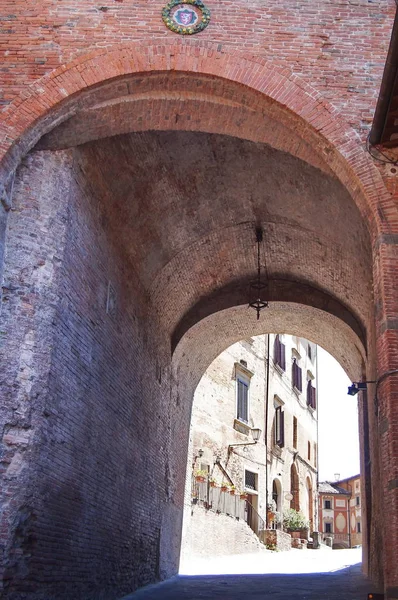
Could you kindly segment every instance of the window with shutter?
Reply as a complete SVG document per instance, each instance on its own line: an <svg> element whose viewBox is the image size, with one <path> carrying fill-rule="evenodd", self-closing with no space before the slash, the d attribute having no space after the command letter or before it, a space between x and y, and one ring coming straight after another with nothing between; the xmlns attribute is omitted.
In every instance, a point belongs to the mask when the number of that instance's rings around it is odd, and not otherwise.
<svg viewBox="0 0 398 600"><path fill-rule="evenodd" d="M238 376L237 381L237 419L243 421L247 423L248 421L248 399L249 383Z"/></svg>
<svg viewBox="0 0 398 600"><path fill-rule="evenodd" d="M316 408L316 388L313 387L312 382L313 381L309 380L307 386L307 405L313 409L315 410Z"/></svg>
<svg viewBox="0 0 398 600"><path fill-rule="evenodd" d="M293 417L293 446L296 450L297 449L298 431L298 425L297 418L295 417Z"/></svg>
<svg viewBox="0 0 398 600"><path fill-rule="evenodd" d="M292 384L300 393L302 390L302 370L297 363L296 359L293 360L292 369Z"/></svg>
<svg viewBox="0 0 398 600"><path fill-rule="evenodd" d="M275 444L280 447L284 447L284 413L281 406L276 408L275 415Z"/></svg>
<svg viewBox="0 0 398 600"><path fill-rule="evenodd" d="M284 372L286 368L286 357L285 346L281 341L279 336L278 334L275 338L274 345L274 363L280 367Z"/></svg>

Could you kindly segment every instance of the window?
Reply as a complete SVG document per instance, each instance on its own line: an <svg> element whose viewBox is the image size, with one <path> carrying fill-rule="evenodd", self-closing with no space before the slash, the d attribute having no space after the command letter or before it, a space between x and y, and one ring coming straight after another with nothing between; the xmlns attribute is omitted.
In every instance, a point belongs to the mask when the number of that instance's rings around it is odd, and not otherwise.
<svg viewBox="0 0 398 600"><path fill-rule="evenodd" d="M358 496L356 496L356 506L360 506L360 497Z"/></svg>
<svg viewBox="0 0 398 600"><path fill-rule="evenodd" d="M297 448L297 425L298 425L296 417L293 417L293 446L296 450Z"/></svg>
<svg viewBox="0 0 398 600"><path fill-rule="evenodd" d="M302 390L302 370L299 366L296 358L293 359L292 370L292 386L295 387L300 393Z"/></svg>
<svg viewBox="0 0 398 600"><path fill-rule="evenodd" d="M308 342L308 345L307 354L310 361L312 361L312 349L310 344Z"/></svg>
<svg viewBox="0 0 398 600"><path fill-rule="evenodd" d="M325 525L325 533L332 533L332 523L328 522L327 522L323 525Z"/></svg>
<svg viewBox="0 0 398 600"><path fill-rule="evenodd" d="M331 500L325 499L324 504L324 508L327 509L331 509Z"/></svg>
<svg viewBox="0 0 398 600"><path fill-rule="evenodd" d="M357 533L361 533L361 523L359 522L357 522Z"/></svg>
<svg viewBox="0 0 398 600"><path fill-rule="evenodd" d="M237 419L248 423L248 400L249 382L238 375L237 380Z"/></svg>
<svg viewBox="0 0 398 600"><path fill-rule="evenodd" d="M316 408L316 388L312 386L312 382L311 378L308 382L307 387L307 406L308 406L315 410Z"/></svg>
<svg viewBox="0 0 398 600"><path fill-rule="evenodd" d="M311 444L308 440L308 459L310 462L311 458Z"/></svg>
<svg viewBox="0 0 398 600"><path fill-rule="evenodd" d="M257 474L253 472L246 470L245 471L245 488L253 490L257 490Z"/></svg>
<svg viewBox="0 0 398 600"><path fill-rule="evenodd" d="M278 334L275 338L274 345L274 363L278 366L284 371L285 371L286 367L286 360L285 345L281 342L280 337Z"/></svg>
<svg viewBox="0 0 398 600"><path fill-rule="evenodd" d="M281 406L278 406L275 411L275 444L280 447L284 447L284 413Z"/></svg>

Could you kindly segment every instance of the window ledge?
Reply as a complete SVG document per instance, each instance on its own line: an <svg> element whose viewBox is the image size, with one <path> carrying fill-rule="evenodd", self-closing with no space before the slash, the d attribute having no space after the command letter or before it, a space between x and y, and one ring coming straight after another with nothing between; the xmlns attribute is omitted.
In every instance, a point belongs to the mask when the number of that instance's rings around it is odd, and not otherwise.
<svg viewBox="0 0 398 600"><path fill-rule="evenodd" d="M244 435L249 436L249 435L251 431L251 427L246 423L245 422L238 419L234 420L233 428L240 433Z"/></svg>
<svg viewBox="0 0 398 600"><path fill-rule="evenodd" d="M278 374L282 376L285 372L285 368L284 370L278 363L274 362L274 367Z"/></svg>

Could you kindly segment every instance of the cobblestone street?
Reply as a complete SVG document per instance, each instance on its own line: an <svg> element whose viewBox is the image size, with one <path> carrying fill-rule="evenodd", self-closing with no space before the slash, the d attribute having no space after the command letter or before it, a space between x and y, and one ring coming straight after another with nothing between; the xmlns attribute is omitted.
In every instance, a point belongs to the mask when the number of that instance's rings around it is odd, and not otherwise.
<svg viewBox="0 0 398 600"><path fill-rule="evenodd" d="M245 600L265 600L269 598L273 600L366 600L368 592L375 590L361 573L360 550L344 550L342 551L316 551L279 553L225 557L219 559L199 561L199 569L203 571L207 562L209 571L214 571L219 567L225 566L229 562L233 565L240 561L241 569L251 570L251 574L229 574L217 575L213 573L206 575L180 575L158 585L148 587L128 596L123 600L211 600L216 599L231 600L245 598ZM274 573L255 573L261 569L260 563L263 563L263 571L273 570ZM194 564L190 564L193 571ZM185 571L189 570L186 564Z"/></svg>

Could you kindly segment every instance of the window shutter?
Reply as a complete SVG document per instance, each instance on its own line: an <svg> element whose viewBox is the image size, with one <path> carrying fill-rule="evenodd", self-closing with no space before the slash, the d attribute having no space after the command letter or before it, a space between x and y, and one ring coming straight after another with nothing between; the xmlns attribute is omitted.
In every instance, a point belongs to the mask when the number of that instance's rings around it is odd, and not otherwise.
<svg viewBox="0 0 398 600"><path fill-rule="evenodd" d="M248 385L242 380L238 379L238 384L237 419L247 422L248 420Z"/></svg>
<svg viewBox="0 0 398 600"><path fill-rule="evenodd" d="M279 349L280 347L279 336L276 336L274 343L274 363L279 364Z"/></svg>
<svg viewBox="0 0 398 600"><path fill-rule="evenodd" d="M295 359L294 360L292 367L292 382L293 386L297 388L301 393L302 389L302 370L298 365Z"/></svg>
<svg viewBox="0 0 398 600"><path fill-rule="evenodd" d="M316 409L316 388L312 387L311 388L311 405L314 410Z"/></svg>
<svg viewBox="0 0 398 600"><path fill-rule="evenodd" d="M284 413L282 410L280 415L281 419L280 432L281 432L280 439L281 437L279 445L280 447L284 447Z"/></svg>
<svg viewBox="0 0 398 600"><path fill-rule="evenodd" d="M280 340L279 336L276 336L274 344L274 363L281 367L282 371L286 369L285 346Z"/></svg>
<svg viewBox="0 0 398 600"><path fill-rule="evenodd" d="M280 447L284 447L284 413L280 406L276 408L275 417L275 443Z"/></svg>
<svg viewBox="0 0 398 600"><path fill-rule="evenodd" d="M282 343L280 343L280 363L279 363L281 368L285 371L286 367L286 366L285 345Z"/></svg>

